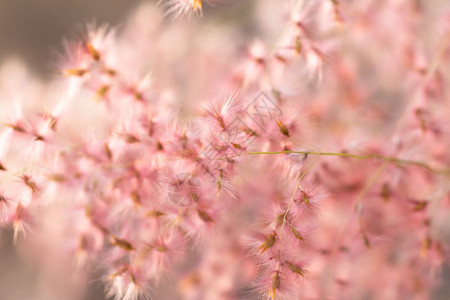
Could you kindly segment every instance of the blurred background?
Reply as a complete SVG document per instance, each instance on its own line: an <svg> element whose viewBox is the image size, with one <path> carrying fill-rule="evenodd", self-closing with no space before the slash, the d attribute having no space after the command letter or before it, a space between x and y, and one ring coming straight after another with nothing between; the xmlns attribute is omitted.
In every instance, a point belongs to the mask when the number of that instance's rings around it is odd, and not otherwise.
<svg viewBox="0 0 450 300"><path fill-rule="evenodd" d="M21 58L34 72L48 76L52 73L52 53L61 49L63 39L72 37L77 30L88 22L115 24L119 24L141 1L137 0L110 0L106 1L74 0L67 1L57 0L0 0L0 63L9 57Z"/></svg>
<svg viewBox="0 0 450 300"><path fill-rule="evenodd" d="M119 25L142 1L136 0L110 0L106 1L76 0L0 0L0 64L11 58L23 61L31 71L41 79L50 79L54 73L54 52L62 52L62 41L67 38L71 38L87 23ZM6 230L0 232L0 300L50 300L54 298L36 294L39 285L38 278L38 269L19 255L20 249L16 251L12 244L12 231ZM438 300L450 299L450 269L448 265L444 270L442 284L436 289L433 299ZM90 286L88 300L104 300L102 284L93 282ZM435 9L439 9L439 5L445 5L448 0L431 1ZM253 3L249 0L238 0L244 2ZM145 2L156 2L156 0L149 0ZM422 0L424 4L429 0Z"/></svg>
<svg viewBox="0 0 450 300"><path fill-rule="evenodd" d="M55 52L62 53L62 40L71 38L80 31L87 22L99 24L105 23L114 25L119 24L143 1L135 0L110 0L106 1L74 0L0 0L0 67L6 60L13 59L23 61L27 67L40 79L50 79L55 72L54 67L55 60L54 56ZM57 300L52 296L41 292L38 267L23 258L20 253L12 244L12 230L2 230L0 234L0 300ZM104 292L102 284L93 282L90 286L89 297L85 300L102 300ZM57 286L69 278L62 278L61 282L54 282Z"/></svg>

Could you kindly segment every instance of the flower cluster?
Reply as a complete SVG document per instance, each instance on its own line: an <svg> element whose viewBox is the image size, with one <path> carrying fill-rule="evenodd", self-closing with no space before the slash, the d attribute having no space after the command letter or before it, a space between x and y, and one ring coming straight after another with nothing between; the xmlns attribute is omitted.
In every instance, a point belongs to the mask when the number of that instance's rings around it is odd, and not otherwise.
<svg viewBox="0 0 450 300"><path fill-rule="evenodd" d="M105 295L119 299L253 299L427 299L438 281L440 268L447 257L450 196L450 127L446 119L450 111L448 88L450 64L450 24L446 15L435 13L433 0L427 5L405 0L369 1L287 1L259 0L249 7L240 2L226 3L248 12L244 21L237 17L219 26L212 17L186 20L181 16L202 12L201 0L161 0L165 11L151 5L142 5L120 30L89 26L77 41L65 43L65 52L58 62L60 77L47 85L33 78L18 62L9 62L0 71L0 92L3 126L0 132L0 225L13 228L15 242L38 246L57 255L39 260L58 260L58 264L43 264L57 274L63 267L80 279L99 275L107 288ZM168 23L163 14L169 13L177 19ZM20 238L30 231L31 241ZM443 19L430 24L430 17Z"/></svg>

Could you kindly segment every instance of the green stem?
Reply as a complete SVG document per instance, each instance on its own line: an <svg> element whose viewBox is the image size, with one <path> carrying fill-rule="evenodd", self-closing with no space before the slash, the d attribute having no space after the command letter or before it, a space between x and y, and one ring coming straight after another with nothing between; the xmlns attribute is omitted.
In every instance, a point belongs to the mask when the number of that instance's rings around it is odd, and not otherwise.
<svg viewBox="0 0 450 300"><path fill-rule="evenodd" d="M289 150L285 151L263 152L250 152L244 153L237 156L248 155L264 155L287 154L303 154L308 155L331 156L336 156L353 158L358 159L373 159L396 163L402 165L411 165L421 167L429 171L429 172L446 175L450 175L450 168L444 169L435 168L424 162L399 158L398 157L386 156L375 154L358 155L345 152L331 152L309 151L300 151Z"/></svg>

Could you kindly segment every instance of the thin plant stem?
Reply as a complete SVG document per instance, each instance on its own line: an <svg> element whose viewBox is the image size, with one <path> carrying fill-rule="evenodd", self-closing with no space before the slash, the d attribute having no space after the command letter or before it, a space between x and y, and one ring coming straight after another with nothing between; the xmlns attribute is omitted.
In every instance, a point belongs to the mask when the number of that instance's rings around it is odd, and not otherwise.
<svg viewBox="0 0 450 300"><path fill-rule="evenodd" d="M361 155L344 152L323 152L319 151L297 150L285 150L287 151L259 152L248 152L244 153L234 156L235 157L249 155L265 155L288 154L302 154L309 155L330 156L334 156L345 157L364 160L369 159L381 160L383 161L390 162L401 165L410 165L420 167L425 169L430 172L438 174L446 175L450 175L450 168L440 169L442 168L436 168L424 162L420 161L405 159L400 158L391 156L385 156L377 154L371 154Z"/></svg>

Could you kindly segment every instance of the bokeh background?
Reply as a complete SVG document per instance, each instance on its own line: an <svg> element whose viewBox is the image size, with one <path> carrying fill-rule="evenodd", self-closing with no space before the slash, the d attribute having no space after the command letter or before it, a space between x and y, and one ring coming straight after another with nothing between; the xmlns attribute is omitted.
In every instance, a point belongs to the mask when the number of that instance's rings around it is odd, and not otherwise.
<svg viewBox="0 0 450 300"><path fill-rule="evenodd" d="M34 72L48 76L52 73L52 55L61 48L62 40L70 37L87 22L118 24L139 4L139 0L115 0L101 1L79 0L0 0L0 61L13 57L23 59Z"/></svg>
<svg viewBox="0 0 450 300"><path fill-rule="evenodd" d="M72 0L0 0L0 65L9 60L20 60L38 77L45 80L49 79L55 74L54 67L54 54L61 51L63 39L71 37L87 22L118 24L141 2L137 0L110 0L106 1ZM49 300L53 299L50 295L46 295L39 291L39 270L30 262L25 261L18 251L12 244L12 231L2 231L0 242L0 300ZM89 292L89 300L103 300L103 286L93 283Z"/></svg>
<svg viewBox="0 0 450 300"><path fill-rule="evenodd" d="M142 1L136 0L47 0L0 0L0 67L5 61L13 59L21 61L38 77L44 80L51 79L54 74L55 53L62 52L62 40L72 37L87 23L120 25L123 20L136 9ZM30 262L25 260L20 254L20 250L13 247L12 242L12 231L3 229L0 233L0 300L53 300L51 296L36 292L39 288L38 269ZM212 15L220 14L237 18L231 22L241 22L245 12L256 1L248 0L238 0L230 7L225 8L221 13L213 7ZM433 300L450 300L450 269L447 265L443 273L442 282L433 295ZM104 300L102 285L93 279L86 300ZM448 0L410 0L420 2L438 11L441 7L448 6ZM243 30L255 30L248 27L243 26ZM168 294L166 299L176 299ZM36 255L45 255L44 252ZM149 0L145 2L157 2Z"/></svg>

